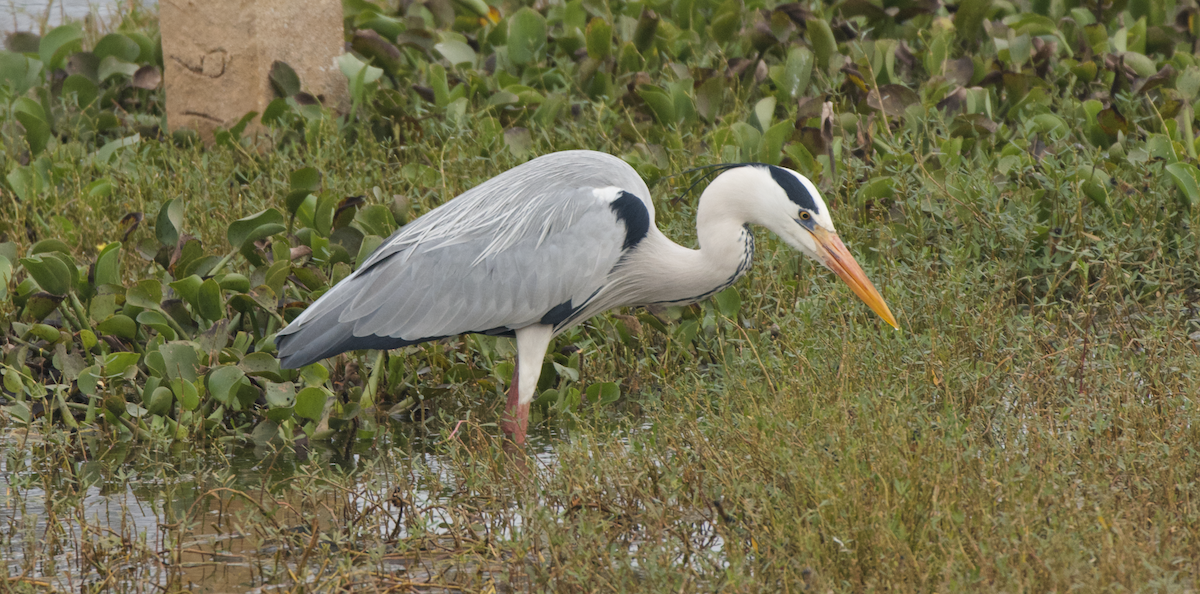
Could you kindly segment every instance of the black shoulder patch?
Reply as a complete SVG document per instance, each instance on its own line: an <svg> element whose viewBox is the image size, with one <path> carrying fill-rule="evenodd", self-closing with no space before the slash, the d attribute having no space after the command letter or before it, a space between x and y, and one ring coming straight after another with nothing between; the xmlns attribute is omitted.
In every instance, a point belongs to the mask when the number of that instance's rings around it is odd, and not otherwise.
<svg viewBox="0 0 1200 594"><path fill-rule="evenodd" d="M573 306L570 299L553 307L540 319L540 324L553 326L557 326L569 318L577 310Z"/></svg>
<svg viewBox="0 0 1200 594"><path fill-rule="evenodd" d="M637 245L647 234L651 223L649 213L643 201L631 193L623 191L610 205L616 216L625 225L626 235L622 249L627 250Z"/></svg>
<svg viewBox="0 0 1200 594"><path fill-rule="evenodd" d="M768 169L774 181L782 187L791 201L804 208L814 213L819 213L819 209L814 199L808 190L793 173L780 167L768 165Z"/></svg>

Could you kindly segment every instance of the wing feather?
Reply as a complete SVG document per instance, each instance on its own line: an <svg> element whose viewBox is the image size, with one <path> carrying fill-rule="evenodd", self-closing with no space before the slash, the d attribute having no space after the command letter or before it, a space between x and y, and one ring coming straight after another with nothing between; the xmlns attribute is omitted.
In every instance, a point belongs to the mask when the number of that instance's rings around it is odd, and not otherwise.
<svg viewBox="0 0 1200 594"><path fill-rule="evenodd" d="M587 151L568 151L539 158L499 175L410 223L385 241L356 272L323 295L276 337L281 359L286 366L296 367L346 350L410 344L437 337L502 329L515 330L538 322L553 308L569 301L577 307L597 292L621 257L626 230L598 189L619 188L642 199L653 222L653 210L645 183L626 163L609 155Z"/></svg>

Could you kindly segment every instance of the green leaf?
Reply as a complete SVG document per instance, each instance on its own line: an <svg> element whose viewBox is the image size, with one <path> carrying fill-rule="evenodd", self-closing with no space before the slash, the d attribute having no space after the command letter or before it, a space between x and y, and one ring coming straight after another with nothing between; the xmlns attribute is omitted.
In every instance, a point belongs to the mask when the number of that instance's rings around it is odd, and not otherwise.
<svg viewBox="0 0 1200 594"><path fill-rule="evenodd" d="M810 80L815 55L805 47L794 47L789 51L785 62L777 77L773 75L772 77L784 98L793 101L802 96L807 88Z"/></svg>
<svg viewBox="0 0 1200 594"><path fill-rule="evenodd" d="M974 46L983 38L982 23L992 5L992 0L961 0L958 4L958 9L953 16L953 22L956 33L960 42L964 42Z"/></svg>
<svg viewBox="0 0 1200 594"><path fill-rule="evenodd" d="M474 66L476 59L476 53L467 43L453 39L449 39L434 45L434 49L440 54L453 66L457 66L463 64L470 66Z"/></svg>
<svg viewBox="0 0 1200 594"><path fill-rule="evenodd" d="M599 17L594 17L588 24L586 30L586 47L587 55L594 60L598 61L602 61L608 58L612 53L613 40L612 37L612 26L606 21Z"/></svg>
<svg viewBox="0 0 1200 594"><path fill-rule="evenodd" d="M396 228L395 220L391 212L386 206L379 204L372 204L362 208L354 215L354 221L365 235L376 235L382 237L389 237Z"/></svg>
<svg viewBox="0 0 1200 594"><path fill-rule="evenodd" d="M70 269L65 261L56 252L32 256L20 260L21 265L30 275L42 290L55 295L66 295L72 288L76 273Z"/></svg>
<svg viewBox="0 0 1200 594"><path fill-rule="evenodd" d="M67 24L55 28L42 38L39 45L39 54L42 62L51 70L62 68L67 56L80 50L83 34L79 24Z"/></svg>
<svg viewBox="0 0 1200 594"><path fill-rule="evenodd" d="M128 340L135 340L136 336L136 325L133 319L121 314L115 314L96 325L96 329L103 334L116 336Z"/></svg>
<svg viewBox="0 0 1200 594"><path fill-rule="evenodd" d="M196 368L198 360L194 345L190 342L182 341L178 342L170 342L159 347L159 351L163 359L166 378L181 379L189 383L194 382L197 378Z"/></svg>
<svg viewBox="0 0 1200 594"><path fill-rule="evenodd" d="M1179 192L1180 203L1184 210L1191 210L1195 205L1200 204L1200 169L1188 163L1176 162L1167 165L1165 169L1171 178Z"/></svg>
<svg viewBox="0 0 1200 594"><path fill-rule="evenodd" d="M301 84L298 76L292 67L283 61L276 61L272 63L268 76L270 82L277 95L282 98L290 97L297 94L301 91Z"/></svg>
<svg viewBox="0 0 1200 594"><path fill-rule="evenodd" d="M104 164L109 162L119 149L125 148L139 144L141 140L140 134L135 134L107 142L98 150L92 154L93 163Z"/></svg>
<svg viewBox="0 0 1200 594"><path fill-rule="evenodd" d="M155 232L160 243L169 247L176 247L184 218L184 211L183 204L177 199L169 199L161 208L156 219Z"/></svg>
<svg viewBox="0 0 1200 594"><path fill-rule="evenodd" d="M280 368L278 359L270 354L262 352L255 352L247 355L242 359L239 365L249 376L262 377L270 381L280 382L286 380Z"/></svg>
<svg viewBox="0 0 1200 594"><path fill-rule="evenodd" d="M547 36L546 20L541 14L529 7L523 7L508 18L508 57L515 65L523 65L539 61L544 55Z"/></svg>
<svg viewBox="0 0 1200 594"><path fill-rule="evenodd" d="M722 315L729 318L736 319L741 305L740 292L734 287L729 287L714 296L718 310Z"/></svg>
<svg viewBox="0 0 1200 594"><path fill-rule="evenodd" d="M126 62L137 62L141 53L141 47L135 41L120 33L110 33L99 40L92 51L93 55L101 61L110 56Z"/></svg>
<svg viewBox="0 0 1200 594"><path fill-rule="evenodd" d="M97 71L97 78L101 83L116 75L123 75L127 77L133 77L139 68L137 64L121 60L113 56L109 56L100 61Z"/></svg>
<svg viewBox="0 0 1200 594"><path fill-rule="evenodd" d="M295 402L295 387L293 383L289 381L280 383L272 382L265 382L263 395L268 405L273 408L288 407L292 407Z"/></svg>
<svg viewBox="0 0 1200 594"><path fill-rule="evenodd" d="M327 394L323 389L309 386L305 388L296 394L294 411L296 415L316 421L319 421L323 413L327 399Z"/></svg>
<svg viewBox="0 0 1200 594"><path fill-rule="evenodd" d="M215 321L223 318L225 313L223 297L219 284L214 279L210 278L205 280L199 289L197 297L198 312L202 318L211 321Z"/></svg>
<svg viewBox="0 0 1200 594"><path fill-rule="evenodd" d="M15 96L22 95L39 82L41 73L43 69L43 62L14 52L0 51L0 86L7 86L11 88Z"/></svg>
<svg viewBox="0 0 1200 594"><path fill-rule="evenodd" d="M815 56L817 68L823 71L830 68L830 58L837 53L837 45L830 26L828 22L820 18L812 18L805 21L809 40Z"/></svg>
<svg viewBox="0 0 1200 594"><path fill-rule="evenodd" d="M663 125L673 125L677 122L674 103L668 95L663 91L655 87L649 86L642 86L637 89L638 96L642 98L650 109L657 121Z"/></svg>
<svg viewBox="0 0 1200 594"><path fill-rule="evenodd" d="M143 403L149 414L164 416L170 413L171 408L174 402L174 396L170 388L163 386L159 386L154 388L149 397L145 398Z"/></svg>
<svg viewBox="0 0 1200 594"><path fill-rule="evenodd" d="M102 365L105 375L109 377L119 376L125 374L129 369L137 364L141 358L140 354L133 352L118 352L109 354L105 357Z"/></svg>
<svg viewBox="0 0 1200 594"><path fill-rule="evenodd" d="M620 399L620 388L618 384L611 382L602 382L589 385L585 393L588 401L603 406L611 405Z"/></svg>
<svg viewBox="0 0 1200 594"><path fill-rule="evenodd" d="M199 309L198 300L198 293L203 281L198 275L191 275L170 283L169 286L190 305L194 311Z"/></svg>
<svg viewBox="0 0 1200 594"><path fill-rule="evenodd" d="M242 249L245 245L286 230L284 225L285 217L272 207L260 212L233 222L228 228L227 237L230 244L236 249Z"/></svg>
<svg viewBox="0 0 1200 594"><path fill-rule="evenodd" d="M156 310L147 310L137 314L136 321L140 324L150 327L158 332L166 340L175 340L178 338L173 327L169 323L164 313Z"/></svg>
<svg viewBox="0 0 1200 594"><path fill-rule="evenodd" d="M30 150L31 154L35 156L44 151L51 136L51 129L48 123L34 114L24 111L16 111L14 108L14 114L17 120L25 130L25 138Z"/></svg>
<svg viewBox="0 0 1200 594"><path fill-rule="evenodd" d="M121 284L119 267L120 265L121 242L113 242L106 245L97 256L94 271L94 284L97 286L108 284Z"/></svg>
<svg viewBox="0 0 1200 594"><path fill-rule="evenodd" d="M227 405L231 405L237 393L241 382L245 375L244 371L236 366L228 365L223 365L212 370L208 375L207 380L208 392L218 401Z"/></svg>
<svg viewBox="0 0 1200 594"><path fill-rule="evenodd" d="M126 293L126 304L149 310L157 310L161 309L162 296L162 287L158 280L152 279L144 279L128 289Z"/></svg>
<svg viewBox="0 0 1200 594"><path fill-rule="evenodd" d="M174 379L171 383L172 389L182 408L189 411L194 410L198 407L200 403L198 391L193 381Z"/></svg>

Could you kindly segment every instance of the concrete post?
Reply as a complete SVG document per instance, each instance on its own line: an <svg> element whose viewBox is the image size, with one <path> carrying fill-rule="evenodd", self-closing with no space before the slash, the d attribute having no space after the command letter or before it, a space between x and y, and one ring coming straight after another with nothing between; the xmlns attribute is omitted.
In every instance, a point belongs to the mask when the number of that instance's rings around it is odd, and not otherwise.
<svg viewBox="0 0 1200 594"><path fill-rule="evenodd" d="M318 98L326 107L341 110L349 105L347 80L334 61L344 50L344 32L341 0L160 0L160 22L164 62L164 82L168 125L171 131L187 128L197 130L206 143L211 143L216 127L229 128L250 111L261 113L275 96L268 76L274 61L286 62L298 75L303 90ZM247 130L251 134L261 129L257 118Z"/></svg>

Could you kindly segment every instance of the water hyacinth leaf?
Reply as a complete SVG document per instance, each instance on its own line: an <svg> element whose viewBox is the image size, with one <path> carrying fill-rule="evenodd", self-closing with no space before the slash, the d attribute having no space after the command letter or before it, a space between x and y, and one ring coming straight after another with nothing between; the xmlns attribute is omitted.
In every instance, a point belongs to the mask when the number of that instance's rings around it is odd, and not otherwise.
<svg viewBox="0 0 1200 594"><path fill-rule="evenodd" d="M273 408L284 407L292 407L295 402L295 386L291 381L285 382L265 382L263 395L268 405Z"/></svg>
<svg viewBox="0 0 1200 594"><path fill-rule="evenodd" d="M1190 163L1177 162L1166 165L1165 169L1177 189L1181 206L1186 210L1191 210L1195 205L1200 204L1200 169Z"/></svg>
<svg viewBox="0 0 1200 594"><path fill-rule="evenodd" d="M102 365L105 375L109 377L113 377L123 375L139 362L141 355L134 352L116 352L105 356Z"/></svg>
<svg viewBox="0 0 1200 594"><path fill-rule="evenodd" d="M299 77L291 66L284 62L278 60L273 62L268 74L268 79L273 89L278 97L290 97L300 92L301 88Z"/></svg>
<svg viewBox="0 0 1200 594"><path fill-rule="evenodd" d="M129 77L133 77L139 68L137 64L121 60L113 56L108 56L100 61L97 71L97 77L100 82L105 81L114 76L121 75Z"/></svg>
<svg viewBox="0 0 1200 594"><path fill-rule="evenodd" d="M515 65L523 65L539 61L544 53L547 37L546 20L541 14L529 7L523 7L508 18L508 57Z"/></svg>
<svg viewBox="0 0 1200 594"><path fill-rule="evenodd" d="M338 57L336 61L340 69L347 78L353 83L357 80L361 80L359 84L370 84L379 80L383 74L383 70L366 64L350 53L345 53Z"/></svg>
<svg viewBox="0 0 1200 594"><path fill-rule="evenodd" d="M245 375L244 370L232 365L224 365L214 369L208 374L207 381L208 392L218 401L227 405L231 405L238 391L241 382Z"/></svg>
<svg viewBox="0 0 1200 594"><path fill-rule="evenodd" d="M315 421L319 421L323 413L327 399L327 395L325 391L318 387L308 386L295 395L295 404L294 411L296 415Z"/></svg>
<svg viewBox="0 0 1200 594"><path fill-rule="evenodd" d="M315 208L313 217L314 229L321 236L328 237L332 229L333 221L338 204L341 200L337 196L331 192L325 192L318 199Z"/></svg>
<svg viewBox="0 0 1200 594"><path fill-rule="evenodd" d="M470 67L474 65L476 60L476 52L467 44L461 41L453 39L449 39L434 45L434 49L453 66L466 65Z"/></svg>
<svg viewBox="0 0 1200 594"><path fill-rule="evenodd" d="M119 271L121 242L113 242L108 244L101 250L96 259L93 278L96 286L111 284L115 285L121 283Z"/></svg>
<svg viewBox="0 0 1200 594"><path fill-rule="evenodd" d="M25 308L22 317L38 321L43 320L56 310L64 298L47 292L37 292L27 298L24 306Z"/></svg>
<svg viewBox="0 0 1200 594"><path fill-rule="evenodd" d="M830 68L830 58L837 53L836 41L829 23L822 18L812 18L807 20L806 27L808 38L814 53L817 67L823 70Z"/></svg>
<svg viewBox="0 0 1200 594"><path fill-rule="evenodd" d="M532 150L533 142L531 133L527 128L521 127L516 127L505 130L503 136L505 144L515 157L521 158Z"/></svg>
<svg viewBox="0 0 1200 594"><path fill-rule="evenodd" d="M99 95L98 87L93 82L83 75L75 74L71 74L63 81L62 90L64 96L74 95L77 107L85 108L95 102Z"/></svg>
<svg viewBox="0 0 1200 594"><path fill-rule="evenodd" d="M109 162L119 149L121 149L138 144L141 140L140 134L134 134L130 136L113 140L108 142L98 150L91 155L93 162L97 164L103 164Z"/></svg>
<svg viewBox="0 0 1200 594"><path fill-rule="evenodd" d="M126 304L149 310L156 310L160 309L163 296L162 291L162 287L159 281L154 279L143 279L127 290L126 295Z"/></svg>
<svg viewBox="0 0 1200 594"><path fill-rule="evenodd" d="M663 125L672 125L676 123L676 116L674 103L668 95L660 89L649 85L638 87L637 92L638 96L643 99L653 115L658 122Z"/></svg>
<svg viewBox="0 0 1200 594"><path fill-rule="evenodd" d="M1176 80L1176 89L1183 97L1186 101L1191 102L1195 101L1200 95L1200 67L1194 66L1190 66L1181 71Z"/></svg>
<svg viewBox="0 0 1200 594"><path fill-rule="evenodd" d="M41 117L27 111L17 111L14 107L14 115L25 131L25 139L32 155L36 155L44 151L51 136L51 129L48 123ZM21 98L18 103L22 100L29 100L26 98Z"/></svg>
<svg viewBox="0 0 1200 594"><path fill-rule="evenodd" d="M709 123L713 122L723 107L724 95L726 86L720 77L713 76L703 83L695 90L695 104L698 114Z"/></svg>
<svg viewBox="0 0 1200 594"><path fill-rule="evenodd" d="M99 40L91 51L100 61L110 56L126 62L137 62L141 53L141 47L132 39L120 33L110 33Z"/></svg>
<svg viewBox="0 0 1200 594"><path fill-rule="evenodd" d="M166 386L157 386L152 390L148 396L144 398L143 403L148 413L154 415L164 416L170 413L171 408L174 403L174 395L170 388Z"/></svg>
<svg viewBox="0 0 1200 594"><path fill-rule="evenodd" d="M899 117L903 116L908 106L919 103L920 99L919 94L905 86L897 84L888 84L872 90L868 93L867 102L869 107L883 112L889 117Z"/></svg>
<svg viewBox="0 0 1200 594"><path fill-rule="evenodd" d="M8 298L7 285L11 279L14 267L11 261L5 255L0 255L0 300L4 300Z"/></svg>
<svg viewBox="0 0 1200 594"><path fill-rule="evenodd" d="M793 101L801 97L808 86L813 66L814 54L805 47L796 47L789 50L785 63L779 71L777 76L771 76L785 99Z"/></svg>
<svg viewBox="0 0 1200 594"><path fill-rule="evenodd" d="M195 384L191 381L179 379L175 379L171 381L172 391L183 409L191 411L197 409L200 403L199 392Z"/></svg>
<svg viewBox="0 0 1200 594"><path fill-rule="evenodd" d="M39 82L44 63L36 59L12 52L0 51L0 85L7 86L13 90L14 95L22 95Z"/></svg>
<svg viewBox="0 0 1200 594"><path fill-rule="evenodd" d="M755 106L752 112L753 119L749 122L761 131L765 131L771 127L773 123L774 113L777 103L774 97L768 96L758 101Z"/></svg>
<svg viewBox="0 0 1200 594"><path fill-rule="evenodd" d="M742 24L742 10L741 3L725 2L710 22L709 32L712 39L718 43L728 43L733 40Z"/></svg>
<svg viewBox="0 0 1200 594"><path fill-rule="evenodd" d="M164 339L169 341L178 339L178 337L164 314L159 311L153 310L147 310L137 314L136 321L141 325L148 326L158 332Z"/></svg>
<svg viewBox="0 0 1200 594"><path fill-rule="evenodd" d="M239 365L249 376L262 377L270 381L281 382L286 380L280 368L278 359L271 355L263 352L255 352L247 355L242 359Z"/></svg>
<svg viewBox="0 0 1200 594"><path fill-rule="evenodd" d="M593 402L599 405L604 406L610 405L618 401L620 397L620 390L619 385L613 382L602 382L589 385L585 393L588 402Z"/></svg>
<svg viewBox="0 0 1200 594"><path fill-rule="evenodd" d="M68 56L80 50L83 33L79 25L75 24L68 24L57 27L41 38L39 45L39 54L42 63L51 70L60 69Z"/></svg>
<svg viewBox="0 0 1200 594"><path fill-rule="evenodd" d="M214 279L210 278L205 280L199 288L197 296L198 308L198 312L201 317L210 321L215 321L224 317L225 312L221 289L218 283Z"/></svg>
<svg viewBox="0 0 1200 594"><path fill-rule="evenodd" d="M954 28L960 42L972 46L976 45L983 36L982 23L992 5L992 0L959 0L958 8L953 17Z"/></svg>
<svg viewBox="0 0 1200 594"><path fill-rule="evenodd" d="M198 275L191 275L170 283L169 286L190 305L194 309L198 309L198 302L197 298L199 289L203 281Z"/></svg>
<svg viewBox="0 0 1200 594"><path fill-rule="evenodd" d="M115 336L127 340L135 340L137 333L137 326L133 319L121 314L117 314L109 317L96 325L96 329L103 334Z"/></svg>
<svg viewBox="0 0 1200 594"><path fill-rule="evenodd" d="M717 305L718 311L724 316L729 318L736 319L741 306L740 292L735 287L729 287L715 295L714 299Z"/></svg>
<svg viewBox="0 0 1200 594"><path fill-rule="evenodd" d="M250 243L286 230L284 216L273 208L269 208L252 215L237 220L230 224L227 233L227 238L231 246L240 250Z"/></svg>
<svg viewBox="0 0 1200 594"><path fill-rule="evenodd" d="M587 26L585 36L585 44L588 57L597 61L602 61L608 58L612 53L613 40L612 35L612 26L605 20L599 17L593 17Z"/></svg>
<svg viewBox="0 0 1200 594"><path fill-rule="evenodd" d="M73 286L76 274L68 265L66 261L56 253L47 253L20 259L20 263L42 290L55 295L66 295Z"/></svg>
<svg viewBox="0 0 1200 594"><path fill-rule="evenodd" d="M182 203L176 199L169 199L161 208L156 219L155 232L160 243L169 247L174 247L178 242L184 218L184 211Z"/></svg>
<svg viewBox="0 0 1200 594"><path fill-rule="evenodd" d="M29 331L33 336L52 344L60 341L62 337L59 330L53 326L46 324L37 323L30 326Z"/></svg>
<svg viewBox="0 0 1200 594"><path fill-rule="evenodd" d="M355 261L356 268L362 266L369 257L383 242L383 238L376 235L365 235L362 239Z"/></svg>
<svg viewBox="0 0 1200 594"><path fill-rule="evenodd" d="M159 347L159 352L163 359L165 376L170 379L179 379L189 383L194 382L197 378L196 368L198 363L198 358L192 342L169 342Z"/></svg>

